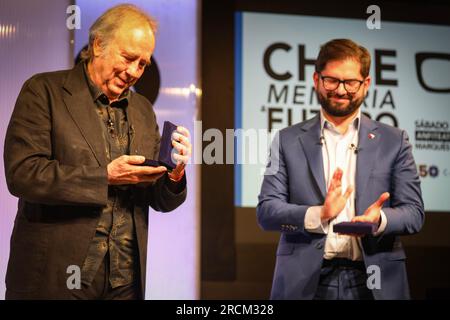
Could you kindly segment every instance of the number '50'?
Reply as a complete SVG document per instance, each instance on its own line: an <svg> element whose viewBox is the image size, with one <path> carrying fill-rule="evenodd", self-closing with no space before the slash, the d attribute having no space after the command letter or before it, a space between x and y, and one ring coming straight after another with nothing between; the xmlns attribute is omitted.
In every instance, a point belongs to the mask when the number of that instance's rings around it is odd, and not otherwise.
<svg viewBox="0 0 450 320"><path fill-rule="evenodd" d="M418 166L419 168L419 173L420 177L425 177L429 176L432 177L436 177L439 175L439 171L438 167L434 165L428 166L424 164L422 164Z"/></svg>

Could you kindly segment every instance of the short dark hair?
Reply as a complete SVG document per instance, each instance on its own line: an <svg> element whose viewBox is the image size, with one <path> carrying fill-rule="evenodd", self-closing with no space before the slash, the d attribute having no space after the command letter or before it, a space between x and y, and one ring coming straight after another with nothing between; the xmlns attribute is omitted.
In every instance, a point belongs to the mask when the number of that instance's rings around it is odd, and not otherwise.
<svg viewBox="0 0 450 320"><path fill-rule="evenodd" d="M371 60L370 54L366 48L357 44L353 41L349 39L334 39L321 46L321 48L315 64L315 69L318 73L322 72L325 68L327 63L331 61L340 61L348 59L354 59L360 63L360 71L361 75L365 78L369 75Z"/></svg>

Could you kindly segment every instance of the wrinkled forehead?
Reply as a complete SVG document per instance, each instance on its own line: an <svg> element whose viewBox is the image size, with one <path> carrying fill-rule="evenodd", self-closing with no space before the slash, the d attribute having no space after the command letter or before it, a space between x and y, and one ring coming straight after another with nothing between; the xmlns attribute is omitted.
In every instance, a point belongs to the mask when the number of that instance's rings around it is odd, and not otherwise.
<svg viewBox="0 0 450 320"><path fill-rule="evenodd" d="M116 30L115 34L110 41L114 43L118 48L132 52L136 54L142 54L143 52L147 52L150 54L153 52L155 43L154 35L151 29L148 25L131 25L124 24Z"/></svg>

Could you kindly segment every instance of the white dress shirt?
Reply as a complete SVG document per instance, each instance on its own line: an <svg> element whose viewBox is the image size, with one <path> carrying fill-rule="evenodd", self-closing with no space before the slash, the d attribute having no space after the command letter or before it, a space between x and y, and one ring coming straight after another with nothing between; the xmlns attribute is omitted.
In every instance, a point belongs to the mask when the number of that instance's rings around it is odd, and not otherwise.
<svg viewBox="0 0 450 320"><path fill-rule="evenodd" d="M358 135L361 112L360 109L344 134L341 134L332 123L325 119L322 110L320 114L321 122L321 136L323 164L327 192L334 172L338 168L342 169L343 173L342 178L342 193L344 193L349 185L355 186L356 161L357 157ZM324 251L324 259L345 258L356 261L363 261L360 239L357 237L339 234L334 233L332 226L337 223L351 221L355 214L355 191L353 191L344 208L335 218L328 221L322 221L320 217L322 206L313 206L308 209L305 215L305 229L310 232L327 234ZM386 227L387 222L384 214L381 210L381 224L375 235L382 233Z"/></svg>

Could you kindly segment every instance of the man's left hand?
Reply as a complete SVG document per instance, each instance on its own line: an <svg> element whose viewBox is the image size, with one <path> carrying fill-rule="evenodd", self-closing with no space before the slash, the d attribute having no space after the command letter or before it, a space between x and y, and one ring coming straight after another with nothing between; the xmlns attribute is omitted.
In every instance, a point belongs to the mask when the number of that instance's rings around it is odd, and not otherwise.
<svg viewBox="0 0 450 320"><path fill-rule="evenodd" d="M390 194L387 192L383 192L385 193L381 194L377 201L372 204L364 213L363 215L357 216L352 219L352 222L358 222L356 221L364 222L368 222L380 225L381 217L381 209L384 203L388 198L389 200Z"/></svg>
<svg viewBox="0 0 450 320"><path fill-rule="evenodd" d="M182 126L178 126L176 131L173 132L172 137L172 144L175 152L172 153L172 160L177 163L176 168L174 169L168 174L170 179L174 181L180 181L184 174L184 169L189 160L191 156L192 146L190 142L190 133L188 129Z"/></svg>

